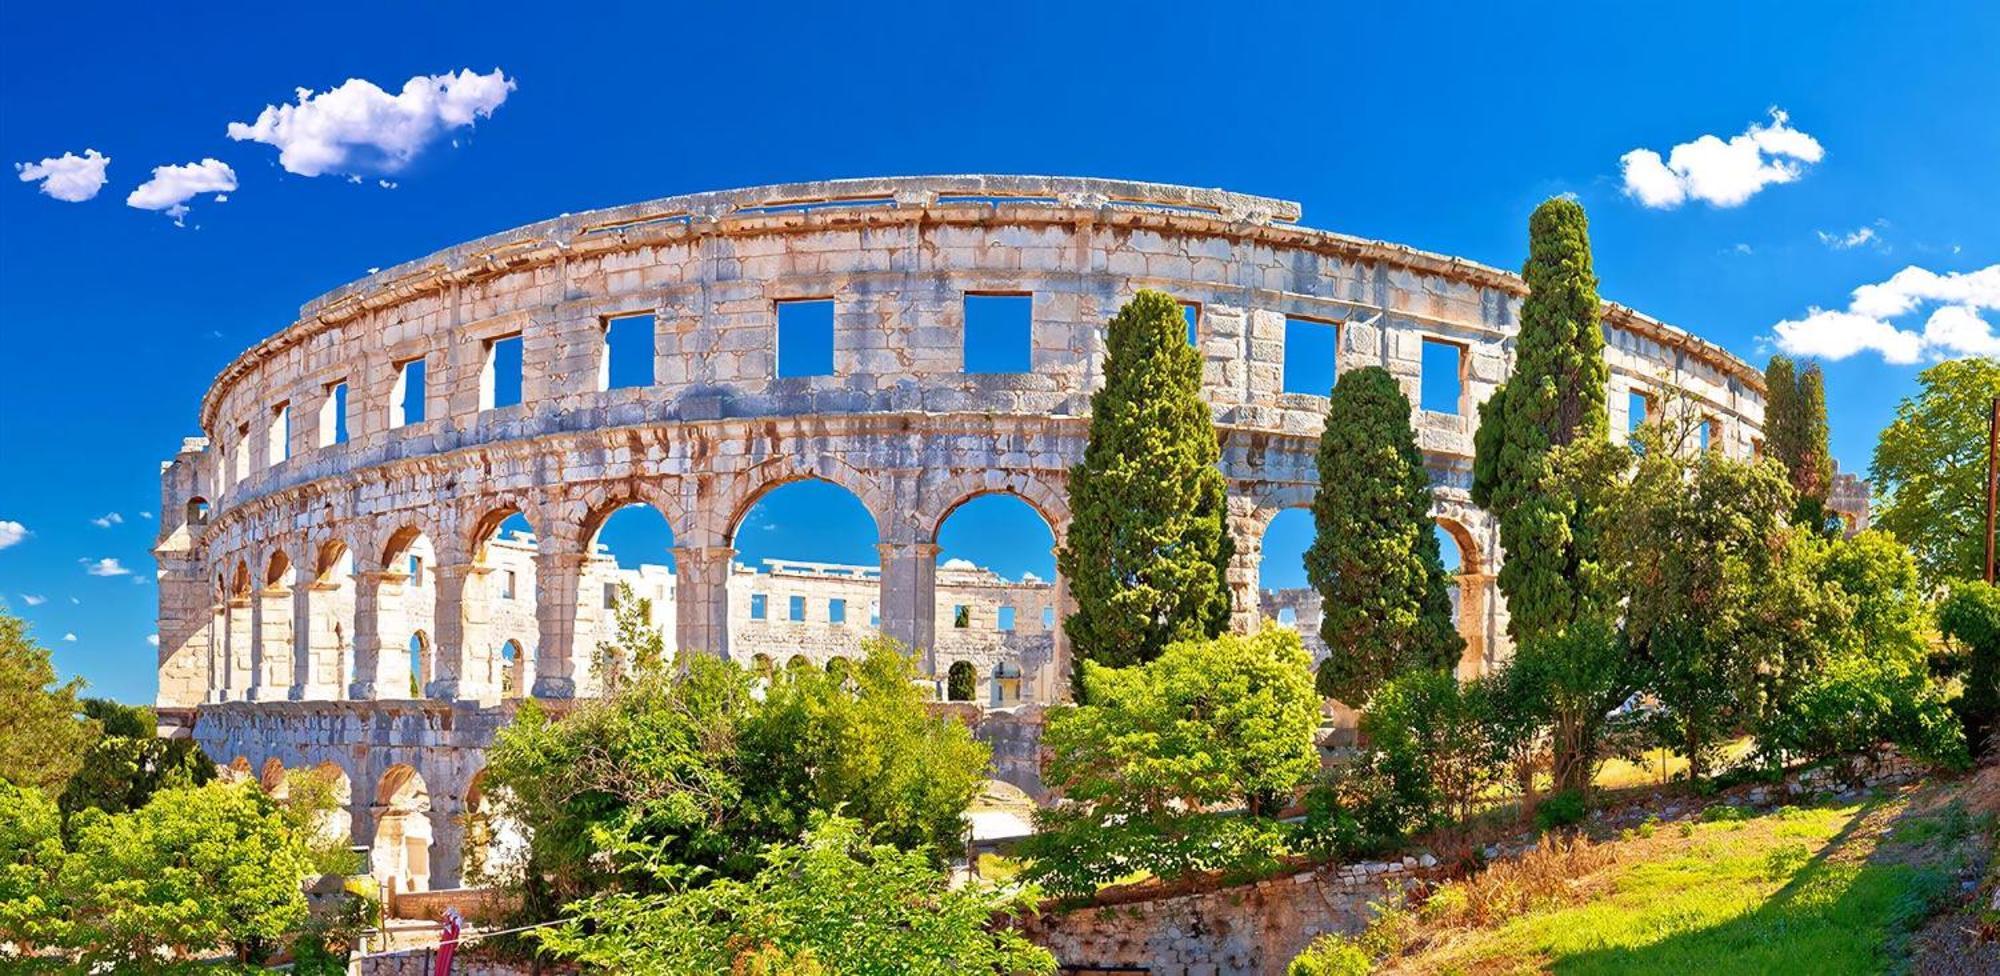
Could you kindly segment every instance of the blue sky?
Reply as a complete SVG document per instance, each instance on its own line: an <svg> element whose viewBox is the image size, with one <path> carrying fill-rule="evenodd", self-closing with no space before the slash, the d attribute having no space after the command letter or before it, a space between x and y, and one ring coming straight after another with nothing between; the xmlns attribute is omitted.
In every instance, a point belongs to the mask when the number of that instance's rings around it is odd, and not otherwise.
<svg viewBox="0 0 2000 976"><path fill-rule="evenodd" d="M195 430L198 397L230 356L293 319L301 302L348 280L461 240L565 212L690 191L824 177L978 171L1100 175L1230 188L1302 201L1307 224L1518 268L1529 210L1548 195L1573 192L1589 209L1603 293L1762 361L1779 322L1793 322L1794 343L1844 357L1826 362L1835 452L1845 469L1864 469L1875 437L1920 367L1884 357L1925 360L1953 348L1923 339L1925 325L1974 345L2000 316L1966 295L2000 258L2000 9L1991 4L1579 6L1524 15L1496 6L1152 3L1111 6L634 5L617 11L430 4L269 5L13 7L0 40L0 154L35 176L51 158L60 178L0 185L0 454L9 470L0 501L0 547L0 594L95 692L139 701L152 697L152 541L158 464ZM411 77L498 71L514 86L466 95L491 114L318 160L294 140L282 166L276 137L229 139L227 125L361 78L395 93ZM747 557L870 554L865 528L827 513L810 491L773 497ZM1044 572L1018 554L1022 512L994 513L965 512L946 545L1011 572ZM91 181L89 149L110 158L101 193L74 203ZM1266 578L1296 579L1295 557L1277 557Z"/></svg>

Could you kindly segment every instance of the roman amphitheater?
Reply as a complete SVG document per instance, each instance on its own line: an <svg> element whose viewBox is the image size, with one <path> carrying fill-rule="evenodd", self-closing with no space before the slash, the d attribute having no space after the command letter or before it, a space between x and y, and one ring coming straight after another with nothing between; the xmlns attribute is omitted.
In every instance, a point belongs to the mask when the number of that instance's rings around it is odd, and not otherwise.
<svg viewBox="0 0 2000 976"><path fill-rule="evenodd" d="M940 698L996 747L995 777L1035 794L1040 709L1066 686L1062 580L1015 579L939 561L939 527L964 502L998 492L1033 507L1058 545L1068 528L1065 477L1084 449L1089 395L1101 379L1104 322L1139 288L1159 289L1183 301L1221 442L1236 555L1229 574L1239 630L1268 618L1315 633L1316 596L1259 588L1262 542L1274 516L1310 504L1327 389L1293 389L1300 367L1386 366L1411 394L1449 388L1456 402L1423 402L1413 419L1436 487L1435 517L1458 547L1457 621L1469 644L1460 671L1473 674L1508 655L1494 522L1468 501L1474 407L1508 374L1524 286L1518 276L1467 261L1301 226L1298 204L1223 191L1110 180L963 176L848 180L697 194L560 217L433 253L325 294L221 371L200 406L200 429L163 468L158 671L161 716L223 763L270 781L285 768L325 768L341 783L354 844L373 849L372 870L397 890L455 886L478 852L483 750L525 694L556 701L594 694L593 654L624 588L647 599L668 645L761 666L832 666L878 630L915 649ZM1622 433L1642 409L1696 410L1709 446L1742 457L1759 451L1762 376L1717 346L1619 305L1605 306L1612 426ZM866 565L739 560L735 544L747 512L773 489L812 478L849 492L875 521L879 559ZM672 550L622 564L598 543L604 520L631 505L647 505L672 533ZM993 299L979 327L1000 323L1000 365L968 359L968 307Z"/></svg>

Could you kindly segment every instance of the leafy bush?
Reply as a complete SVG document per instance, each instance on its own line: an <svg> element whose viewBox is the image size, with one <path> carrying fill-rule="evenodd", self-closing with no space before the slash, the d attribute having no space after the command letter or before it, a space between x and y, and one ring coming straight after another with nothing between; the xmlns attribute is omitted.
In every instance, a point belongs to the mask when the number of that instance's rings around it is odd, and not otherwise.
<svg viewBox="0 0 2000 976"><path fill-rule="evenodd" d="M1580 790L1569 789L1556 792L1543 799L1536 808L1534 817L1536 827L1540 832L1581 823L1587 813L1585 796Z"/></svg>
<svg viewBox="0 0 2000 976"><path fill-rule="evenodd" d="M1991 740L1996 721L2000 721L2000 587L1980 582L1961 582L1954 585L1938 609L1938 628L1961 647L1965 661L1965 683L1959 706L1967 743L1975 751L1984 754L1992 745Z"/></svg>
<svg viewBox="0 0 2000 976"><path fill-rule="evenodd" d="M1788 878L1810 859L1810 851L1804 843L1790 843L1773 848L1767 853L1764 874L1766 881L1780 882Z"/></svg>
<svg viewBox="0 0 2000 976"><path fill-rule="evenodd" d="M1051 710L1045 727L1046 779L1070 803L1037 813L1037 833L1023 844L1027 877L1066 897L1086 897L1102 884L1139 871L1169 878L1200 870L1257 871L1274 863L1286 831L1270 817L1312 779L1320 766L1315 742L1320 702L1312 687L1307 658L1294 631L1270 627L1257 634L1171 644L1156 661L1124 669L1083 662L1086 704ZM1217 808L1240 803L1242 816Z"/></svg>
<svg viewBox="0 0 2000 976"><path fill-rule="evenodd" d="M1367 976L1372 967L1370 957L1348 939L1338 935L1330 934L1318 937L1287 965L1286 976Z"/></svg>
<svg viewBox="0 0 2000 976"><path fill-rule="evenodd" d="M1744 808L1724 803L1712 805L1704 809L1698 819L1703 823L1728 822L1740 822L1748 819L1748 813Z"/></svg>
<svg viewBox="0 0 2000 976"><path fill-rule="evenodd" d="M1403 673L1381 687L1361 717L1360 729L1371 750L1370 762L1398 805L1415 814L1405 828L1419 830L1470 817L1476 800L1501 779L1508 748L1493 735L1493 699L1487 680L1478 678L1462 684L1447 670L1420 670Z"/></svg>

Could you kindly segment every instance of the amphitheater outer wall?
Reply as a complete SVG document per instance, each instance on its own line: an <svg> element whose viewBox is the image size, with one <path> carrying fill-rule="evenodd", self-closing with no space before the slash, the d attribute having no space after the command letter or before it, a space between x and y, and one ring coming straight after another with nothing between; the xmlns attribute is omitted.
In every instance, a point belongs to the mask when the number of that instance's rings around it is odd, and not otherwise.
<svg viewBox="0 0 2000 976"><path fill-rule="evenodd" d="M937 530L957 505L987 492L1015 494L1041 514L1058 545L1067 532L1066 472L1080 458L1104 356L1103 323L1141 287L1193 304L1204 389L1221 437L1236 558L1229 571L1239 630L1257 626L1262 534L1279 511L1309 505L1326 396L1284 390L1287 319L1333 326L1336 367L1385 366L1418 402L1427 340L1457 349L1457 408L1412 416L1437 492L1436 515L1461 548L1460 623L1469 645L1461 670L1472 674L1506 657L1505 608L1491 580L1501 561L1494 522L1467 497L1475 410L1511 368L1523 282L1472 262L1298 226L1297 204L1219 191L1090 179L973 176L832 181L670 198L538 223L439 252L332 291L224 368L200 405L201 430L162 469L158 704L224 762L340 763L352 777L357 841L386 758L406 749L438 812L462 806L492 731L510 714L488 647L494 586L482 552L500 517L520 513L536 532L534 694L554 699L591 694L590 648L577 639L601 609L579 591L596 525L616 506L641 501L661 513L674 535L677 646L731 655L728 587L738 523L771 488L808 477L841 485L865 506L878 529L880 629L917 650L936 643ZM1711 420L1714 446L1736 457L1757 452L1763 411L1761 375L1716 346L1618 305L1604 308L1613 431L1626 430L1629 393L1658 398ZM965 295L1032 295L1026 371L982 374L964 371ZM779 378L775 340L779 302L832 299L832 374ZM605 390L607 320L631 314L653 315L652 385ZM492 408L492 343L520 338L520 403ZM1059 697L1066 652L1060 633L1022 681L1039 702ZM413 626L425 628L429 658L414 701L391 666ZM401 376L423 363L422 420L398 425ZM434 563L422 598L403 565L420 537ZM454 863L433 870L432 882L456 878ZM344 418L326 406L344 384Z"/></svg>

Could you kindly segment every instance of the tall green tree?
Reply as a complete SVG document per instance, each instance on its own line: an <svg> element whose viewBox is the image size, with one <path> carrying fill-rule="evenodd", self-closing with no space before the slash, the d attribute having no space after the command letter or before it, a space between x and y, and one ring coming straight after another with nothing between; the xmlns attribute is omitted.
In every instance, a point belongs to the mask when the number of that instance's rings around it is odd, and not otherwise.
<svg viewBox="0 0 2000 976"><path fill-rule="evenodd" d="M2000 360L1972 357L1939 363L1919 373L1920 392L1899 404L1894 421L1881 433L1870 470L1875 493L1886 501L1873 513L1873 526L1889 531L1911 548L1926 585L1936 590L1953 580L1971 580L1983 577L1987 437L1993 400L2000 395Z"/></svg>
<svg viewBox="0 0 2000 976"><path fill-rule="evenodd" d="M1210 409L1200 395L1200 358L1186 340L1181 308L1170 295L1142 290L1108 324L1104 387L1092 395L1089 437L1082 462L1072 469L1068 489L1073 523L1057 562L1077 605L1063 628L1078 660L1117 666L1150 661L1173 641L1215 636L1226 628L1231 607L1225 572L1234 548L1226 530L1225 483L1218 466L1221 452Z"/></svg>
<svg viewBox="0 0 2000 976"><path fill-rule="evenodd" d="M78 692L83 686L81 678L58 684L50 653L31 638L23 619L0 611L0 780L46 791L52 796L60 792L82 764L85 747L99 735L95 722L79 718Z"/></svg>
<svg viewBox="0 0 2000 976"><path fill-rule="evenodd" d="M1828 442L1829 431L1827 418L1823 373L1815 363L1800 372L1788 357L1774 354L1765 370L1766 395L1765 430L1767 454L1782 463L1797 499L1793 521L1819 529L1825 527L1828 515L1826 506L1833 479L1833 463Z"/></svg>
<svg viewBox="0 0 2000 976"><path fill-rule="evenodd" d="M85 809L97 809L114 814L142 808L160 788L200 786L215 778L215 766L191 738L167 739L156 735L156 718L153 709L94 698L82 700L83 715L100 725L103 733L84 750L80 767L67 783L58 800L65 820Z"/></svg>
<svg viewBox="0 0 2000 976"><path fill-rule="evenodd" d="M1332 653L1318 668L1318 692L1361 707L1383 682L1411 669L1449 669L1465 647L1452 622L1449 589L1431 516L1432 490L1410 422L1410 403L1388 371L1372 366L1343 373L1333 388L1317 457L1319 479L1312 507L1316 535L1304 558L1308 579L1324 600L1321 635Z"/></svg>
<svg viewBox="0 0 2000 976"><path fill-rule="evenodd" d="M1938 624L1941 632L1960 646L1965 659L1964 690L1958 704L1968 747L1978 756L1988 755L1993 748L1996 725L2000 725L2000 587L1974 580L1956 582L1938 608Z"/></svg>
<svg viewBox="0 0 2000 976"><path fill-rule="evenodd" d="M1591 493L1552 491L1553 451L1606 436L1608 367L1604 361L1597 279L1593 270L1586 214L1575 200L1554 197L1540 205L1531 216L1529 256L1522 273L1530 292L1523 302L1515 365L1510 376L1481 407L1475 441L1473 500L1498 517L1506 559L1497 578L1510 610L1510 633L1519 641L1563 628L1596 605L1586 581L1594 554L1582 500Z"/></svg>

